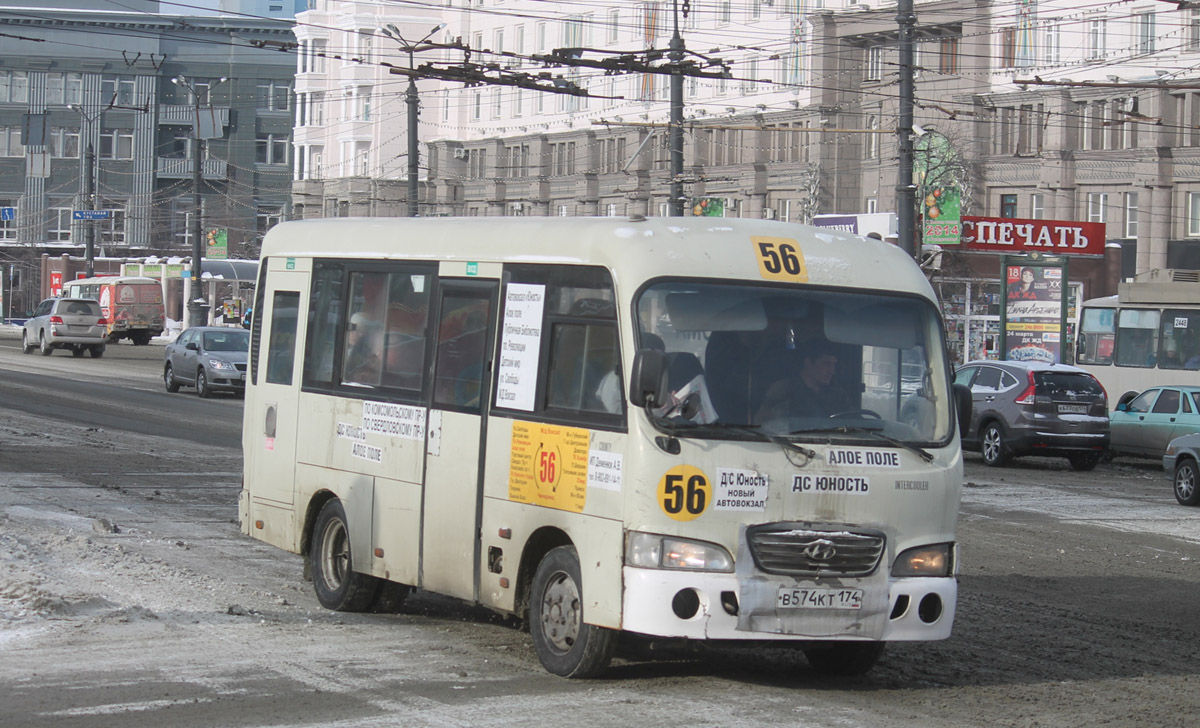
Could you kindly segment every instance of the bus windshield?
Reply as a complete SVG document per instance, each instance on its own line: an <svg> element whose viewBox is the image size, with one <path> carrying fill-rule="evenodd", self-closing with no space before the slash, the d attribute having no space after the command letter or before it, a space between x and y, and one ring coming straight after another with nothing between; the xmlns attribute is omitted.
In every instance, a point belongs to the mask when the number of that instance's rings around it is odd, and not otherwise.
<svg viewBox="0 0 1200 728"><path fill-rule="evenodd" d="M946 444L951 435L951 401L941 328L935 306L920 298L856 291L784 288L730 283L664 280L645 288L637 301L640 348L665 350L669 393L651 411L658 425L696 437L786 437L790 440L875 442L886 438L914 445Z"/></svg>

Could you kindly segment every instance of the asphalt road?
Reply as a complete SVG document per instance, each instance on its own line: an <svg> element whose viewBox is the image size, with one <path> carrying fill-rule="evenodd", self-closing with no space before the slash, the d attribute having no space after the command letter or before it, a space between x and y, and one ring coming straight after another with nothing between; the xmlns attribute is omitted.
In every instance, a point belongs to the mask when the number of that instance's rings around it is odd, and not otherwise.
<svg viewBox="0 0 1200 728"><path fill-rule="evenodd" d="M160 384L161 347L112 346L101 360L20 354L17 341L0 332L0 656L0 726L445 726L567 724L574 726L1185 726L1200 707L1200 635L1195 606L1200 590L1200 510L1178 506L1157 463L1116 461L1087 474L1071 472L1064 461L1030 458L992 470L970 455L959 532L964 558L955 635L941 643L892 645L876 669L861 679L835 680L813 673L797 654L784 650L707 650L694 657L653 660L625 652L601 681L565 681L543 672L523 630L454 600L417 593L400 614L350 615L322 611L301 575L300 559L239 535L235 502L240 486L240 399L199 400L189 388L169 395Z"/></svg>

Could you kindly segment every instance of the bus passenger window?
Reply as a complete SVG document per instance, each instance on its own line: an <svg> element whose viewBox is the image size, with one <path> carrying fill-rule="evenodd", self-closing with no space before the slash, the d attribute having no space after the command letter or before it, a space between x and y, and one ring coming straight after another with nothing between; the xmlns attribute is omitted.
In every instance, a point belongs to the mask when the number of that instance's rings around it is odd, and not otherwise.
<svg viewBox="0 0 1200 728"><path fill-rule="evenodd" d="M437 356L434 385L434 401L438 404L469 408L479 412L483 367L486 356L487 328L490 317L490 297L486 294L447 293L443 297L437 347Z"/></svg>
<svg viewBox="0 0 1200 728"><path fill-rule="evenodd" d="M368 385L378 385L380 380L383 346L383 325L386 300L386 273L353 273L350 278L351 287L342 375L343 382Z"/></svg>
<svg viewBox="0 0 1200 728"><path fill-rule="evenodd" d="M610 325L561 323L554 326L549 368L548 406L567 409L606 413L620 413L622 398L616 347L616 328Z"/></svg>
<svg viewBox="0 0 1200 728"><path fill-rule="evenodd" d="M1116 362L1117 366L1140 367L1154 367L1157 361L1159 314L1158 310L1121 309L1119 313L1117 337Z"/></svg>
<svg viewBox="0 0 1200 728"><path fill-rule="evenodd" d="M423 374L425 365L426 334L429 312L430 276L424 274L392 273L389 277L383 355L383 377L382 382L384 386L418 390L422 388L424 380Z"/></svg>
<svg viewBox="0 0 1200 728"><path fill-rule="evenodd" d="M292 383L298 310L299 292L278 291L273 296L270 336L268 345L266 381L270 383L288 385Z"/></svg>

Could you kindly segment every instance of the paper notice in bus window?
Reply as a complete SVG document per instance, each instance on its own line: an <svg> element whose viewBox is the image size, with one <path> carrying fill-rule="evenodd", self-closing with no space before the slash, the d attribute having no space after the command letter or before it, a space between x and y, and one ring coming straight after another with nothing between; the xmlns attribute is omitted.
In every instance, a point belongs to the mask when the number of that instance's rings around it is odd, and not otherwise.
<svg viewBox="0 0 1200 728"><path fill-rule="evenodd" d="M586 503L589 462L589 432L585 429L521 422L513 422L509 482L509 498L514 501L574 512L582 512Z"/></svg>
<svg viewBox="0 0 1200 728"><path fill-rule="evenodd" d="M545 292L545 285L510 283L506 289L504 318L501 336L500 359L497 371L497 405L505 408L532 411L534 407Z"/></svg>

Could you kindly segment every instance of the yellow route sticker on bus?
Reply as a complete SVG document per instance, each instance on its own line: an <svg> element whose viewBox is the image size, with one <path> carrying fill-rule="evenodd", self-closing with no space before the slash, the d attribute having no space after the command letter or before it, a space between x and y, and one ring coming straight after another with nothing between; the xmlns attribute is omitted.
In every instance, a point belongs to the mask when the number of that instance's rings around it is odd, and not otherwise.
<svg viewBox="0 0 1200 728"><path fill-rule="evenodd" d="M712 502L712 481L698 468L688 465L680 465L672 468L664 474L658 486L657 493L659 505L667 516L678 521L691 521L703 514Z"/></svg>
<svg viewBox="0 0 1200 728"><path fill-rule="evenodd" d="M589 447L589 432L585 429L515 421L513 425L509 480L509 500L579 513L585 510Z"/></svg>
<svg viewBox="0 0 1200 728"><path fill-rule="evenodd" d="M764 279L801 283L808 282L808 274L802 251L795 239L761 236L750 236L756 254L761 274Z"/></svg>

